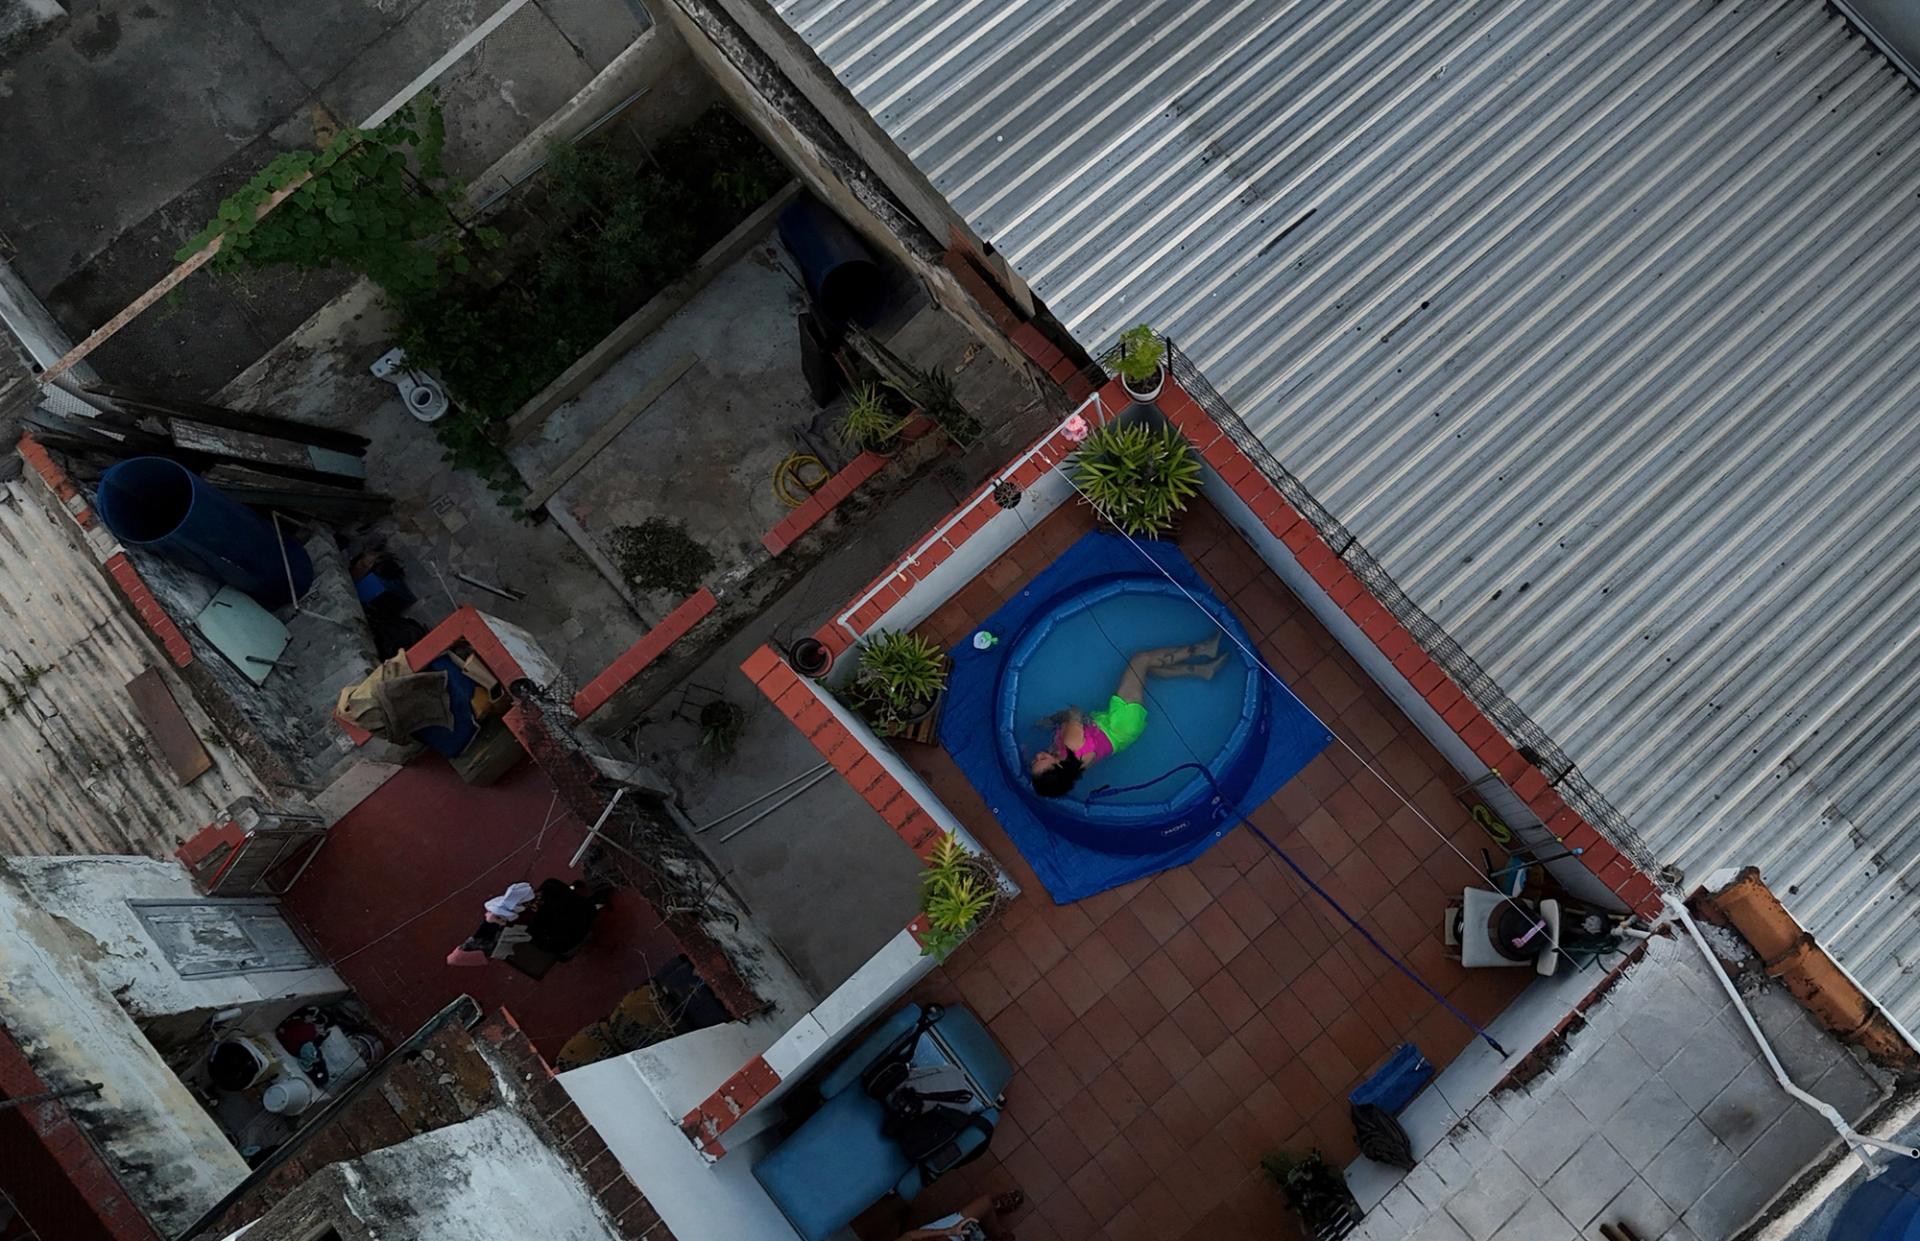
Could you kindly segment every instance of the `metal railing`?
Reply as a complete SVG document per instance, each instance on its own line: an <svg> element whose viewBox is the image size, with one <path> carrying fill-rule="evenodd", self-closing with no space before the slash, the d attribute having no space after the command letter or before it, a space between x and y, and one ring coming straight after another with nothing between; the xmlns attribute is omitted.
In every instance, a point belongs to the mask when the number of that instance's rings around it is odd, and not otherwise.
<svg viewBox="0 0 1920 1241"><path fill-rule="evenodd" d="M1639 834L1537 722L1509 697L1496 680L1439 624L1419 607L1351 531L1315 498L1308 488L1282 465L1173 339L1164 337L1171 376L1215 421L1281 494L1312 524L1334 553L1530 762L1534 763L1567 803L1603 834L1650 878L1670 887L1678 881L1667 874ZM1117 346L1100 357L1103 379L1112 376Z"/></svg>

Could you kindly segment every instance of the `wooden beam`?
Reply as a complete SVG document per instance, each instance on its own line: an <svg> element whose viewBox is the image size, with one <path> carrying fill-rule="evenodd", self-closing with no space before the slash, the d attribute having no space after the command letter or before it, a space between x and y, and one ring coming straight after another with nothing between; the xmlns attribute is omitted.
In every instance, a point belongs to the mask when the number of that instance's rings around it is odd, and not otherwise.
<svg viewBox="0 0 1920 1241"><path fill-rule="evenodd" d="M523 503L525 509L534 510L545 504L561 487L590 462L643 412L669 390L698 360L696 355L689 353L676 356L631 400L622 406L558 467L546 475L532 488Z"/></svg>
<svg viewBox="0 0 1920 1241"><path fill-rule="evenodd" d="M180 709L160 673L149 667L127 683L127 688L137 713L153 737L180 784L185 786L213 767L212 760L193 728Z"/></svg>

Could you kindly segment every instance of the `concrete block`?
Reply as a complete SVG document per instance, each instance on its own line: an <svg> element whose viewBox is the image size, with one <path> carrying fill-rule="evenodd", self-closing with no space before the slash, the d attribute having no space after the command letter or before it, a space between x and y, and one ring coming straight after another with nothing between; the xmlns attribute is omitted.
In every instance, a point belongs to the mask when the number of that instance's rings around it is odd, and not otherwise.
<svg viewBox="0 0 1920 1241"><path fill-rule="evenodd" d="M1590 1143L1599 1141L1592 1122L1563 1094L1555 1094L1542 1101L1528 1120L1517 1128L1505 1144L1515 1162L1536 1185L1545 1185L1575 1153Z"/></svg>
<svg viewBox="0 0 1920 1241"><path fill-rule="evenodd" d="M1627 1041L1615 1039L1602 1044L1585 1064L1564 1078L1562 1089L1570 1101L1595 1125L1604 1125L1636 1089L1654 1072Z"/></svg>
<svg viewBox="0 0 1920 1241"><path fill-rule="evenodd" d="M1641 1177L1675 1210L1683 1214L1735 1163L1735 1156L1697 1119L1690 1122L1643 1172Z"/></svg>
<svg viewBox="0 0 1920 1241"><path fill-rule="evenodd" d="M1765 1205L1777 1188L1764 1185L1743 1165L1735 1165L1727 1170L1718 1181L1683 1214L1683 1221L1700 1237L1732 1237Z"/></svg>
<svg viewBox="0 0 1920 1241"><path fill-rule="evenodd" d="M1607 1123L1607 1138L1636 1170L1644 1169L1695 1116L1694 1112L1664 1080L1656 1077L1644 1083Z"/></svg>
<svg viewBox="0 0 1920 1241"><path fill-rule="evenodd" d="M1588 1229L1587 1236L1601 1239L1600 1224L1621 1224L1630 1227L1635 1235L1646 1238L1666 1238L1672 1235L1671 1230L1679 1215L1642 1179L1635 1177L1601 1210Z"/></svg>
<svg viewBox="0 0 1920 1241"><path fill-rule="evenodd" d="M1572 1156L1543 1188L1544 1195L1577 1230L1592 1222L1602 1209L1635 1178L1633 1167L1601 1136L1595 1135Z"/></svg>
<svg viewBox="0 0 1920 1241"><path fill-rule="evenodd" d="M1528 1201L1494 1237L1494 1241L1579 1241L1579 1232L1547 1200L1537 1197Z"/></svg>
<svg viewBox="0 0 1920 1241"><path fill-rule="evenodd" d="M1489 1241L1535 1195L1534 1186L1522 1171L1504 1154L1495 1153L1474 1175L1463 1189L1448 1200L1445 1211L1472 1241Z"/></svg>
<svg viewBox="0 0 1920 1241"><path fill-rule="evenodd" d="M1794 1104L1769 1069L1757 1060L1749 1063L1701 1113L1699 1118L1736 1154L1742 1154Z"/></svg>
<svg viewBox="0 0 1920 1241"><path fill-rule="evenodd" d="M1690 1107L1696 1110L1706 1107L1754 1058L1754 1046L1751 1039L1743 1035L1737 1039L1725 1024L1716 1021L1705 1025L1679 1054L1659 1073Z"/></svg>

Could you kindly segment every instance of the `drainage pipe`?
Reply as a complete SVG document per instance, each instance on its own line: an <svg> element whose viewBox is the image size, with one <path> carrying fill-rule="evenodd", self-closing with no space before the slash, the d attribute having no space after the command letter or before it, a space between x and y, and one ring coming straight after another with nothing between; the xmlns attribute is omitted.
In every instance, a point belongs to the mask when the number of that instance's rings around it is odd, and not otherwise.
<svg viewBox="0 0 1920 1241"><path fill-rule="evenodd" d="M1857 1132L1832 1105L1802 1089L1791 1080L1727 972L1723 969L1685 904L1671 895L1663 899L1667 907L1685 927L1739 1013L1781 1087L1788 1095L1816 1111L1833 1126L1870 1177L1883 1170L1867 1156L1863 1148L1873 1148L1920 1160L1920 1148L1888 1142Z"/></svg>

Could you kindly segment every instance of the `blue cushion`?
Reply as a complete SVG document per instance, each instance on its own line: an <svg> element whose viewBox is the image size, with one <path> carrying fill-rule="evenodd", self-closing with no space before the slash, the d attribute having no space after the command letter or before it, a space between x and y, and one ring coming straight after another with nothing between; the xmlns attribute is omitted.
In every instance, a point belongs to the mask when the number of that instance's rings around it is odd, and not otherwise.
<svg viewBox="0 0 1920 1241"><path fill-rule="evenodd" d="M776 1149L753 1166L753 1174L793 1226L808 1241L824 1241L898 1185L911 1168L896 1142L883 1134L884 1108L858 1088L840 1091Z"/></svg>

